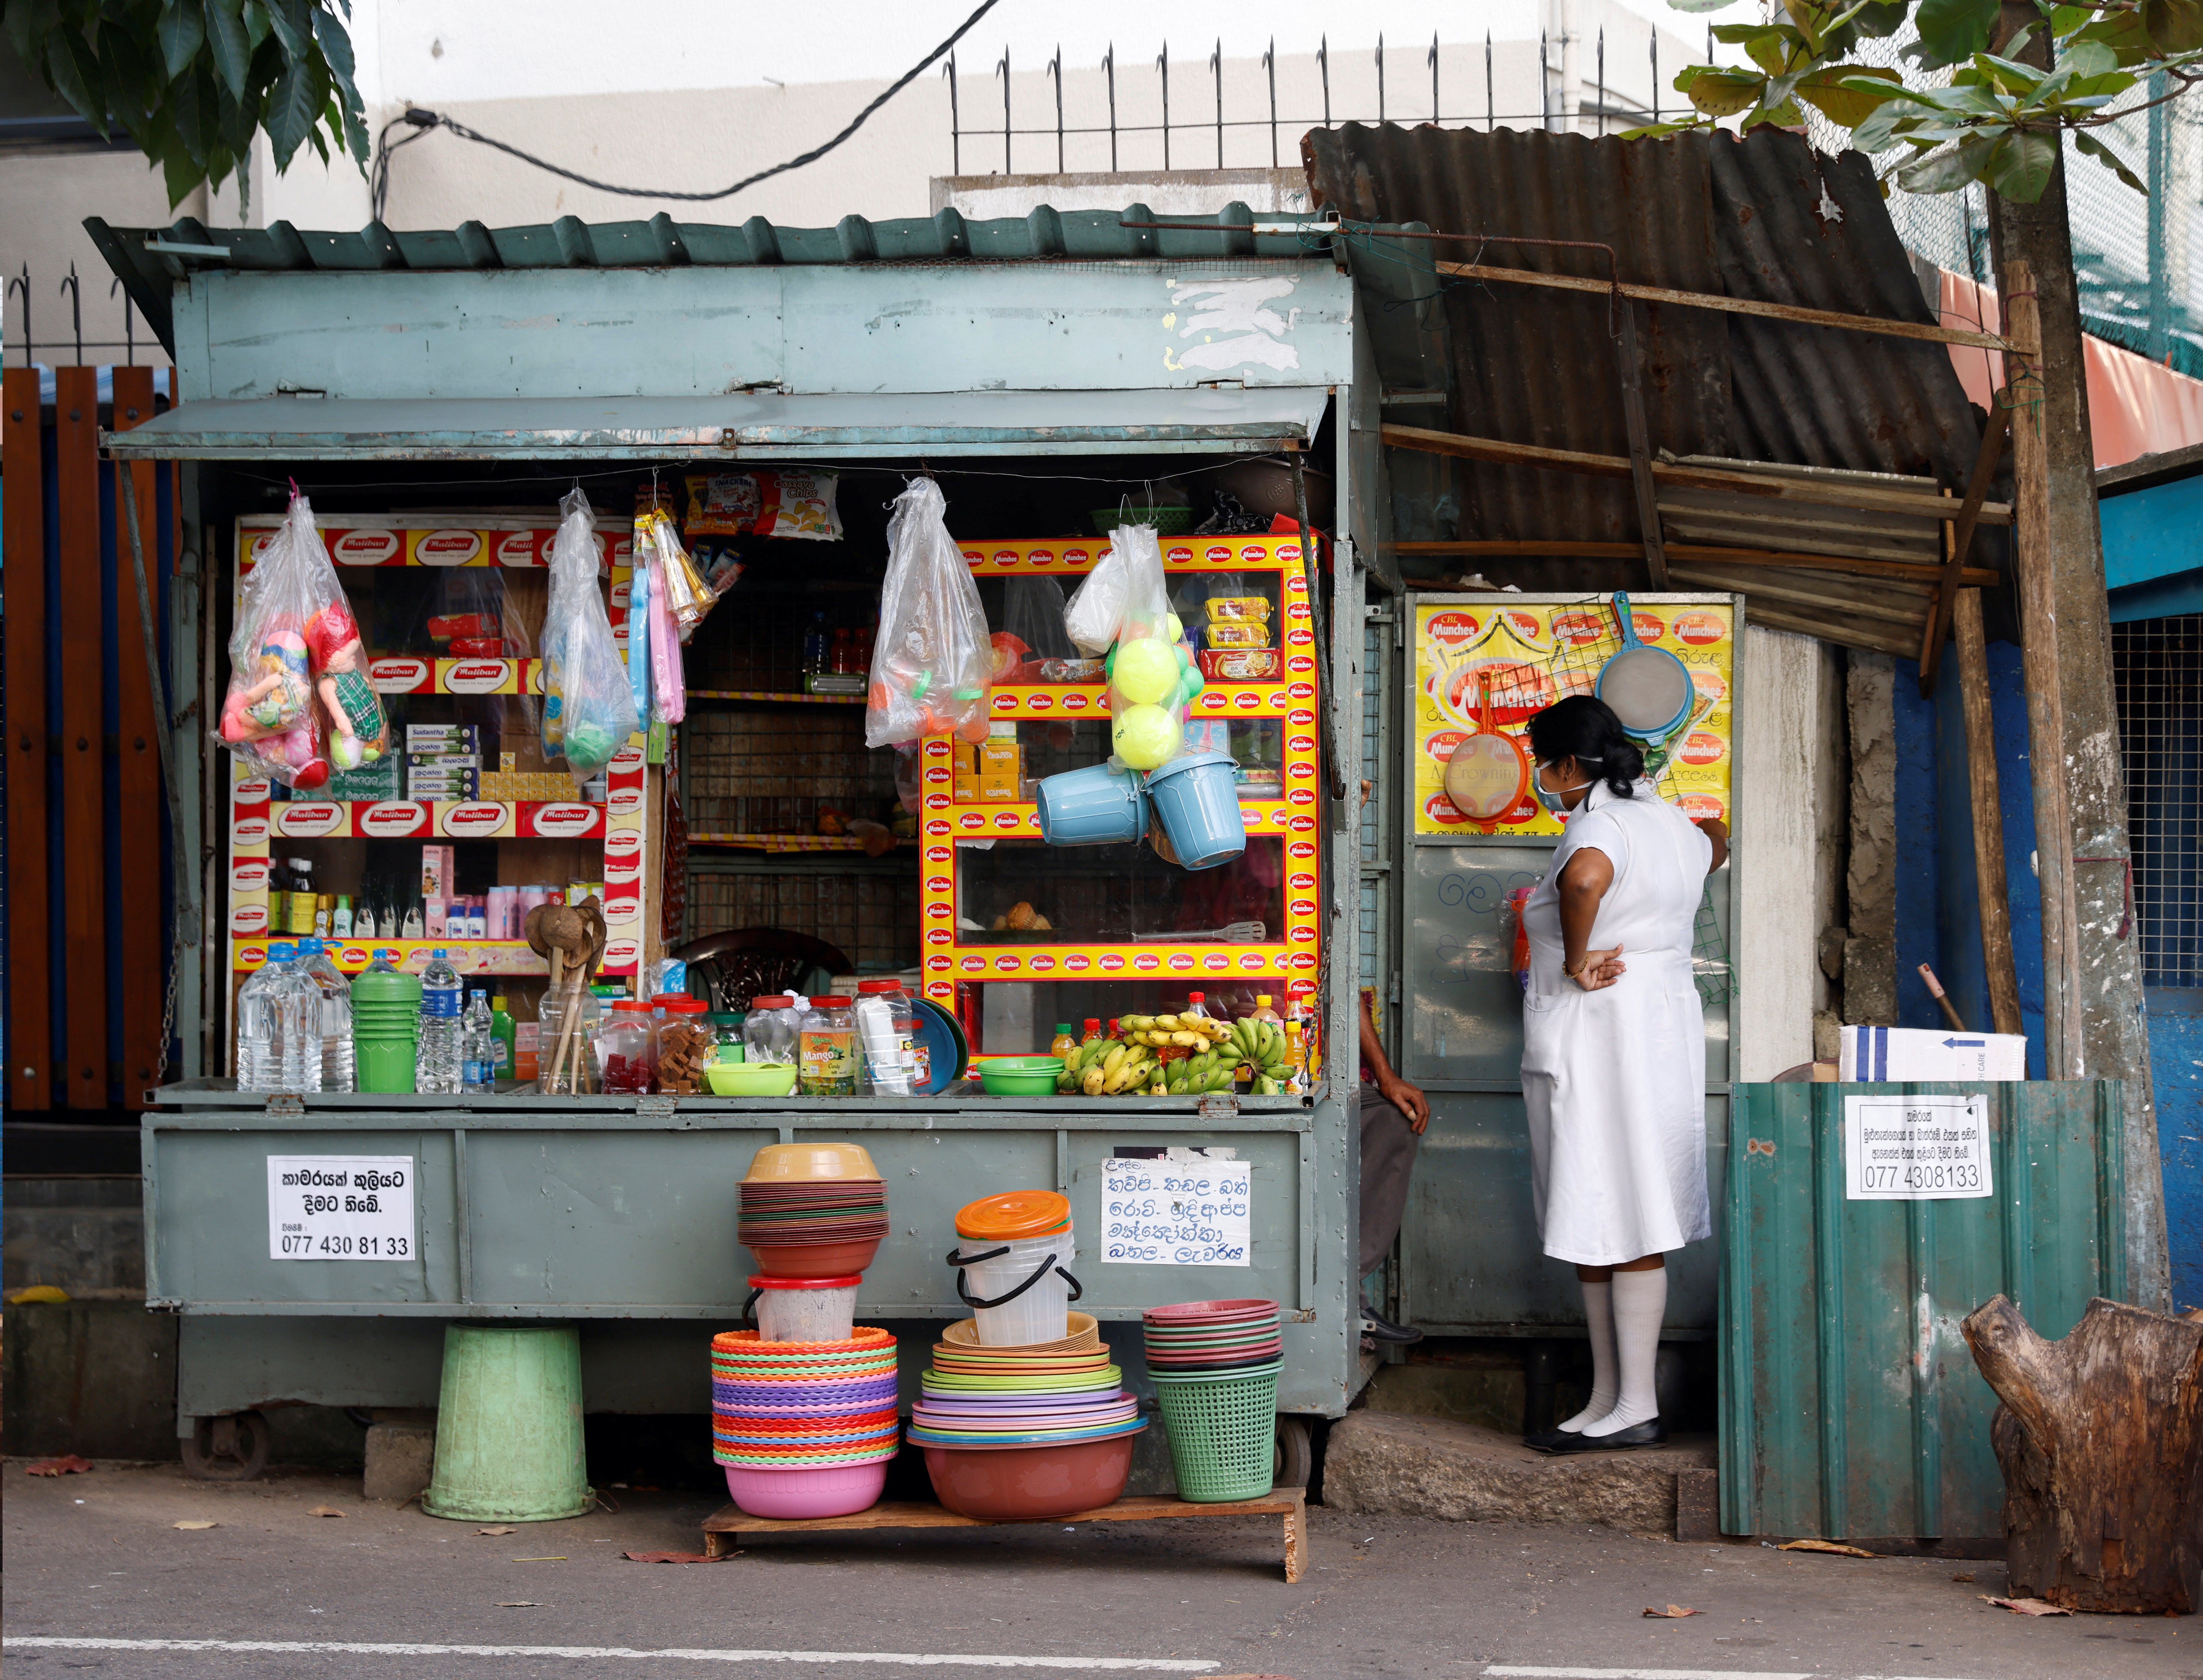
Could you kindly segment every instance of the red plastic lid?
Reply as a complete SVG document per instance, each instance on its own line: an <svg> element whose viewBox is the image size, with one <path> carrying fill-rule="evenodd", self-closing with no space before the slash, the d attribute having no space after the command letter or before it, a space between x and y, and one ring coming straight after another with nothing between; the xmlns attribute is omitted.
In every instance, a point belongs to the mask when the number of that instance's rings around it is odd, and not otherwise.
<svg viewBox="0 0 2203 1680"><path fill-rule="evenodd" d="M654 995L648 1000L653 1007L670 1007L688 1000L690 994L684 993L675 993L670 992Z"/></svg>
<svg viewBox="0 0 2203 1680"><path fill-rule="evenodd" d="M671 1013L693 1014L708 1012L709 1005L706 1001L686 993L670 994L665 1005Z"/></svg>
<svg viewBox="0 0 2203 1680"><path fill-rule="evenodd" d="M792 994L783 994L758 995L752 999L749 1005L752 1010L765 1010L791 1007L794 1000Z"/></svg>
<svg viewBox="0 0 2203 1680"><path fill-rule="evenodd" d="M855 1287L861 1284L861 1275L810 1279L753 1275L747 1280L753 1287L771 1290L808 1289Z"/></svg>
<svg viewBox="0 0 2203 1680"><path fill-rule="evenodd" d="M860 993L868 994L897 992L903 990L901 981L895 979L877 979L859 981L859 990Z"/></svg>
<svg viewBox="0 0 2203 1680"><path fill-rule="evenodd" d="M1200 1004L1205 1002L1205 992L1193 991L1188 993L1189 1004Z"/></svg>
<svg viewBox="0 0 2203 1680"><path fill-rule="evenodd" d="M612 1012L637 1013L647 1014L651 1011L652 1005L639 999L623 999L612 1003Z"/></svg>

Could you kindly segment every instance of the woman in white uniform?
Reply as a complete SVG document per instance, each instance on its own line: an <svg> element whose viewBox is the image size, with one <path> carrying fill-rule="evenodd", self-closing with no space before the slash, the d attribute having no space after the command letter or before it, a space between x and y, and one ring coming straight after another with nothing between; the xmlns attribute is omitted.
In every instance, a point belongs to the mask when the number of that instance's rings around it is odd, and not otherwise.
<svg viewBox="0 0 2203 1680"><path fill-rule="evenodd" d="M1693 932L1705 876L1727 860L1727 830L1717 819L1695 823L1661 799L1644 775L1644 756L1603 702L1579 694L1536 714L1527 725L1539 797L1566 825L1549 869L1523 908L1531 957L1521 1070L1532 1150L1533 1201L1545 1254L1574 1264L1582 1287L1593 1359L1593 1394L1586 1409L1527 1443L1550 1453L1651 1446L1666 1441L1654 1388L1655 1359L1667 1299L1664 1253L1710 1235L1705 1164L1704 1021L1692 974Z"/></svg>

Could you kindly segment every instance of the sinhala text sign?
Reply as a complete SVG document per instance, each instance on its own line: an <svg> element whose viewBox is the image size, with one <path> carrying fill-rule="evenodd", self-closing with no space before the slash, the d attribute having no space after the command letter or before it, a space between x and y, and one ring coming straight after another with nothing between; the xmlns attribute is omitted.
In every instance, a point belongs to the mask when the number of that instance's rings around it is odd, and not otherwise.
<svg viewBox="0 0 2203 1680"><path fill-rule="evenodd" d="M1912 1096L1875 1093L1845 1096L1845 1158L1846 1200L1915 1200L1987 1198L1993 1191L1987 1120L1987 1100L1984 1094Z"/></svg>
<svg viewBox="0 0 2203 1680"><path fill-rule="evenodd" d="M1189 1266L1250 1266L1251 1236L1251 1163L1226 1160L1181 1163L1161 1159L1109 1159L1105 1163L1102 1255L1105 1262Z"/></svg>
<svg viewBox="0 0 2203 1680"><path fill-rule="evenodd" d="M418 1255L414 1205L415 1159L410 1157L273 1156L267 1158L270 1259L412 1260Z"/></svg>

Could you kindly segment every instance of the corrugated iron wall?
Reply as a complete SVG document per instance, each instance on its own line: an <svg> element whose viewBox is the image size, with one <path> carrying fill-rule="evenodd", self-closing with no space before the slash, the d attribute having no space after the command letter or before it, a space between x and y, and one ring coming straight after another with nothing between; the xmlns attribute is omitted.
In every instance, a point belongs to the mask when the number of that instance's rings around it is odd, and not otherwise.
<svg viewBox="0 0 2203 1680"><path fill-rule="evenodd" d="M1612 246L1622 280L1934 323L1863 156L1828 158L1786 132L1765 128L1740 141L1723 133L1633 141L1549 133L1350 126L1310 132L1302 145L1318 201L1351 220L1418 225L1444 233L1593 241ZM1660 304L1638 304L1650 438L1655 450L1937 477L1963 490L1981 430L1943 347ZM1421 275L1423 295L1443 295L1452 430L1509 441L1618 456L1627 451L1608 301L1602 297ZM1635 541L1639 533L1628 482L1456 460L1458 529L1434 534L1491 539ZM1601 253L1493 242L1427 245L1432 257L1606 279Z"/></svg>

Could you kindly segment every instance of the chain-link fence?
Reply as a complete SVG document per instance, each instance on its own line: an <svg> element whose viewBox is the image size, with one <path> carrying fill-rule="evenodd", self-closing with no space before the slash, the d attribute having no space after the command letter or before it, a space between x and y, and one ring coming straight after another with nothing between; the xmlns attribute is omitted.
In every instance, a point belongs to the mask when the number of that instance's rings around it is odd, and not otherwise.
<svg viewBox="0 0 2203 1680"><path fill-rule="evenodd" d="M2065 174L2073 251L2086 331L2188 374L2203 378L2203 317L2194 265L2203 254L2198 247L2199 192L2203 192L2203 103L2185 97L2150 104L2170 91L2161 76L2134 90L2122 103L2129 114L2093 132L2150 189L2147 197L2123 183L2103 164L2067 144ZM1906 248L1937 265L1993 286L1984 187L1977 184L1950 194L1916 195L1902 192L1890 179L1887 206ZM1948 70L1928 75L1900 56L1912 36L1862 42L1860 59L1900 71L1913 85L1948 82ZM1808 131L1816 146L1834 153L1847 146L1848 133L1808 109ZM1890 174L1904 156L1892 152L1876 161Z"/></svg>

